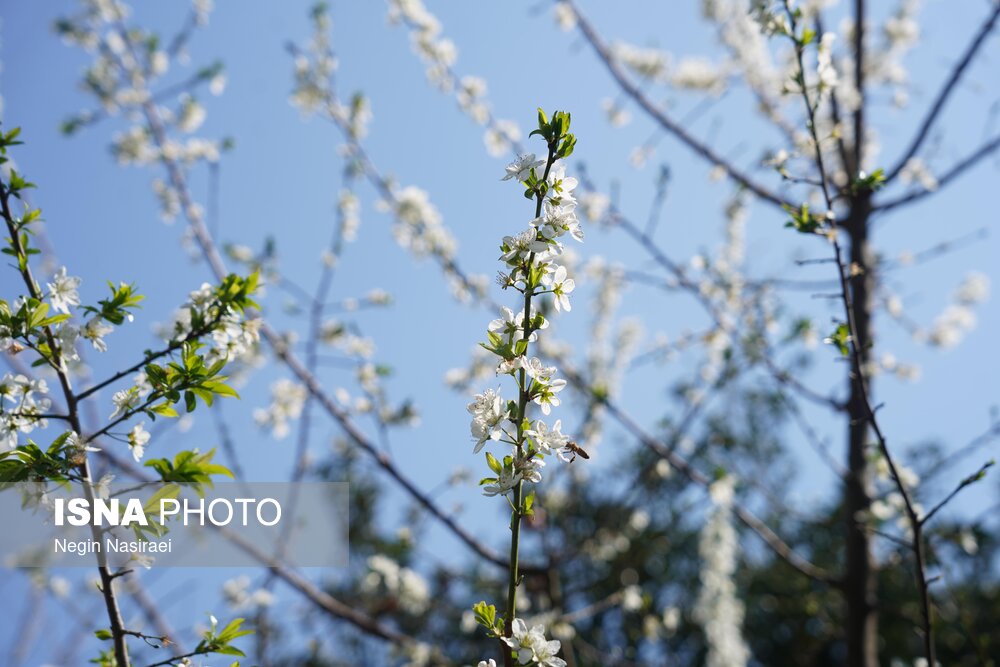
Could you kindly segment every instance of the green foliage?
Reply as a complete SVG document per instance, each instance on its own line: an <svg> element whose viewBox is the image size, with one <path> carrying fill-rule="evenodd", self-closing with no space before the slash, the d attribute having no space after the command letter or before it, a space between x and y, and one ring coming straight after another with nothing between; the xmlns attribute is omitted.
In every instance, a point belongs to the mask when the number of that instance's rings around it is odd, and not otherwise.
<svg viewBox="0 0 1000 667"><path fill-rule="evenodd" d="M833 345L838 349L842 356L847 357L850 353L850 349L851 337L849 328L846 323L838 323L833 332L823 341L828 344Z"/></svg>
<svg viewBox="0 0 1000 667"><path fill-rule="evenodd" d="M499 637L503 636L503 629L504 625L502 617L498 619L495 605L487 604L484 600L474 604L472 609L476 619L476 622L487 630L488 636L493 637Z"/></svg>
<svg viewBox="0 0 1000 667"><path fill-rule="evenodd" d="M12 311L10 305L6 300L0 299L0 326L7 332L9 337L15 339L23 339L33 347L42 347L46 357L48 352L48 345L44 335L43 328L60 323L70 318L65 314L58 314L50 315L50 305L35 298L30 297L23 300L20 306L16 311Z"/></svg>
<svg viewBox="0 0 1000 667"><path fill-rule="evenodd" d="M827 220L826 216L816 214L810 211L810 207L807 203L803 203L798 209L787 205L783 208L791 215L791 220L786 223L784 227L793 228L799 233L810 234L816 234L820 232Z"/></svg>
<svg viewBox="0 0 1000 667"><path fill-rule="evenodd" d="M851 182L850 188L850 192L855 195L865 193L875 192L885 186L886 176L884 169L880 168L873 171L869 174L862 172Z"/></svg>
<svg viewBox="0 0 1000 667"><path fill-rule="evenodd" d="M173 482L212 486L211 475L223 475L234 479L233 472L221 464L212 463L216 449L212 449L202 454L196 450L183 451L177 454L172 461L165 458L153 459L146 462L145 466L153 468L164 482Z"/></svg>
<svg viewBox="0 0 1000 667"><path fill-rule="evenodd" d="M7 181L3 186L6 193L19 199L23 190L36 187L34 184L27 181L15 169L10 169L7 177ZM18 138L21 131L19 127L16 127L7 132L0 131L0 165L9 163L8 150L11 147L24 144Z"/></svg>
<svg viewBox="0 0 1000 667"><path fill-rule="evenodd" d="M11 450L0 452L0 483L11 483L44 480L63 481L69 479L74 464L71 459L62 455L66 434L58 438L48 450L43 450L30 440L26 443Z"/></svg>
<svg viewBox="0 0 1000 667"><path fill-rule="evenodd" d="M155 363L149 363L144 368L148 381L154 390L147 402L146 413L155 420L156 416L175 417L179 415L173 407L183 399L186 412L193 412L197 406L197 399L201 399L207 406L212 406L216 396L238 398L238 393L224 382L228 377L219 374L226 364L225 360L220 360L207 367L204 355L199 354L202 344L195 341L190 341L183 344L180 359L162 366ZM162 402L155 403L162 397Z"/></svg>
<svg viewBox="0 0 1000 667"><path fill-rule="evenodd" d="M235 639L252 634L253 630L242 630L243 618L232 619L222 630L217 630L217 621L213 616L211 627L205 632L201 640L195 649L197 654L216 654L240 656L245 656L244 652L231 644Z"/></svg>
<svg viewBox="0 0 1000 667"><path fill-rule="evenodd" d="M83 311L96 315L113 324L120 325L127 319L131 322L132 316L129 311L139 308L139 303L145 298L143 295L136 293L134 285L123 283L116 286L109 280L108 285L112 297L98 301L100 307L84 306Z"/></svg>
<svg viewBox="0 0 1000 667"><path fill-rule="evenodd" d="M89 661L91 664L95 664L101 667L116 667L116 661L112 650L106 650L101 652L97 658L94 658Z"/></svg>
<svg viewBox="0 0 1000 667"><path fill-rule="evenodd" d="M543 109L538 108L538 127L529 134L529 136L539 135L545 140L550 154L557 159L564 159L568 157L574 152L577 141L575 135L569 133L571 121L571 116L570 112L555 111L550 121ZM526 187L525 197L529 199L546 195L548 186L543 176L536 174L533 168L530 177L524 182Z"/></svg>

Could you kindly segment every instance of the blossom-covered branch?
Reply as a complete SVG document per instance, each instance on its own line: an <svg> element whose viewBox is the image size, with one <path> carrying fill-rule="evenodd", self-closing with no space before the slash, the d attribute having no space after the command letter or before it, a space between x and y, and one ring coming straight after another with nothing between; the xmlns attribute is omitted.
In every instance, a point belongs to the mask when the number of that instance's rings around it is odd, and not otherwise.
<svg viewBox="0 0 1000 667"><path fill-rule="evenodd" d="M557 657L561 642L546 639L543 625L530 628L517 615L517 592L522 573L519 564L522 519L533 515L534 492L525 492L525 483L540 483L546 455L554 454L567 463L587 454L562 432L561 419L550 425L540 419L532 421L528 416L529 405L536 404L546 416L561 403L558 394L566 387L566 381L556 377L557 369L530 355L532 345L549 323L541 312L532 309L535 297L551 294L555 311L570 311L575 281L568 277L566 267L556 263L564 248L560 239L567 235L582 242L583 233L576 215L575 178L567 177L560 161L571 155L577 138L570 132L570 113L557 111L550 118L539 108L537 133L546 141L547 154L543 160L530 153L521 155L507 167L503 180L513 180L524 186L524 196L535 201L535 216L526 230L503 238L500 258L506 266L497 279L503 290L512 289L521 294L523 306L518 314L504 307L499 318L490 322L483 347L497 357L496 374L512 376L517 388L517 400L504 401L498 388L483 391L468 405L475 454L489 443L505 443L514 450L497 458L488 450L484 456L492 475L479 481L485 495L505 497L511 508L510 568L505 613L497 617L496 606L481 601L474 609L479 623L494 637L502 639L505 665L536 664L545 667L565 667L566 662Z"/></svg>

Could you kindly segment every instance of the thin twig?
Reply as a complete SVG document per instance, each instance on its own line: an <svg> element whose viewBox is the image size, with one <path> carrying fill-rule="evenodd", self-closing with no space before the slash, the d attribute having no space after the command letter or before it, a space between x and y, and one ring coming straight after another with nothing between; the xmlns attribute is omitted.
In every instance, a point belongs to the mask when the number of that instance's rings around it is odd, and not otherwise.
<svg viewBox="0 0 1000 667"><path fill-rule="evenodd" d="M931 518L950 502L953 498L965 488L981 480L989 468L995 465L995 461L991 460L981 466L979 470L965 478L950 493L928 512L926 513L920 521L921 525L929 522Z"/></svg>
<svg viewBox="0 0 1000 667"><path fill-rule="evenodd" d="M985 143L973 152L955 164L937 179L937 188L933 189L922 188L882 203L873 204L873 212L883 213L910 204L920 201L926 197L939 191L985 159L1000 150L1000 136L996 136Z"/></svg>
<svg viewBox="0 0 1000 667"><path fill-rule="evenodd" d="M581 33L619 86L630 98L664 129L713 166L721 167L729 177L762 199L782 209L789 203L769 189L753 180L749 175L704 143L689 133L684 127L669 116L640 90L625 73L593 26L572 0L558 0L572 9Z"/></svg>

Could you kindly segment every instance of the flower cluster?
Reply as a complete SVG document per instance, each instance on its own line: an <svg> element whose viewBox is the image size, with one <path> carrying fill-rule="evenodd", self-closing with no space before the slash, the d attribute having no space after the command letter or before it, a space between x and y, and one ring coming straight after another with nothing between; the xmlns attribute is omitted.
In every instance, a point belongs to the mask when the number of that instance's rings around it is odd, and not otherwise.
<svg viewBox="0 0 1000 667"><path fill-rule="evenodd" d="M266 588L259 588L251 591L251 579L245 575L228 580L222 585L222 595L234 612L271 606L274 602L274 595Z"/></svg>
<svg viewBox="0 0 1000 667"><path fill-rule="evenodd" d="M454 70L458 54L454 41L442 36L442 24L426 7L421 0L390 0L388 18L390 23L404 25L409 28L414 52L426 66L426 74L429 82L443 92L453 93L460 109L476 123L487 127L484 140L488 152L496 158L507 153L521 140L521 130L513 121L494 118L487 97L487 82L478 76L458 76Z"/></svg>
<svg viewBox="0 0 1000 667"><path fill-rule="evenodd" d="M427 582L416 572L399 564L387 556L376 554L368 559L369 572L361 582L362 591L368 594L377 596L380 601L390 598L405 612L412 615L420 615L428 609L430 602L430 591Z"/></svg>
<svg viewBox="0 0 1000 667"><path fill-rule="evenodd" d="M732 524L733 479L726 476L711 485L710 490L714 508L701 534L699 542L699 553L702 559L701 579L702 587L695 609L695 617L704 628L708 646L707 665L711 667L744 667L751 656L741 631L745 608L737 595L733 575L735 571L738 545L737 534Z"/></svg>
<svg viewBox="0 0 1000 667"><path fill-rule="evenodd" d="M281 439L288 435L290 422L300 417L308 395L306 387L289 379L281 379L274 383L271 388L272 403L266 408L257 408L254 412L254 420L259 427L266 427L271 429L273 437Z"/></svg>
<svg viewBox="0 0 1000 667"><path fill-rule="evenodd" d="M951 348L959 344L977 325L976 307L990 298L990 282L989 277L978 271L969 273L955 289L949 302L926 328L910 322L905 315L902 301L896 294L887 298L887 311L892 317L911 330L914 341L945 349Z"/></svg>
<svg viewBox="0 0 1000 667"><path fill-rule="evenodd" d="M510 647L521 664L536 664L542 667L565 667L567 663L556 655L561 647L561 642L557 640L547 640L545 636L545 628L540 625L535 625L529 629L522 619L513 619L511 637L504 638L504 642Z"/></svg>
<svg viewBox="0 0 1000 667"><path fill-rule="evenodd" d="M96 351L103 352L108 349L104 338L114 330L114 326L133 319L130 310L135 308L143 297L135 293L133 287L124 283L111 287L112 297L99 302L99 307L84 306L81 311L89 317L81 324L74 324L70 318L74 309L80 307L81 303L78 290L82 282L80 278L67 275L67 267L62 267L46 285L45 295L53 311L63 314L51 323L54 335L60 346L60 360L63 365L81 361L75 345L81 339L89 342ZM2 347L3 333L0 329L0 347ZM20 305L15 301L15 310Z"/></svg>
<svg viewBox="0 0 1000 667"><path fill-rule="evenodd" d="M16 447L19 433L29 433L36 428L46 429L47 420L38 417L49 409L51 402L45 395L49 392L45 379L30 379L23 375L6 373L0 380L0 450Z"/></svg>
<svg viewBox="0 0 1000 667"><path fill-rule="evenodd" d="M241 312L229 308L218 293L218 289L207 283L203 283L199 289L190 293L187 303L176 311L170 323L161 329L161 334L166 341L175 342L197 335L210 333L213 347L205 358L211 364L218 362L233 362L252 352L259 342L259 332L262 321L258 318L249 319L243 317Z"/></svg>
<svg viewBox="0 0 1000 667"><path fill-rule="evenodd" d="M392 233L399 245L410 250L417 257L435 255L450 259L455 253L456 243L449 231L443 226L441 214L430 200L427 192L419 187L408 186L395 191L391 199L380 203L380 209L392 212L397 221Z"/></svg>

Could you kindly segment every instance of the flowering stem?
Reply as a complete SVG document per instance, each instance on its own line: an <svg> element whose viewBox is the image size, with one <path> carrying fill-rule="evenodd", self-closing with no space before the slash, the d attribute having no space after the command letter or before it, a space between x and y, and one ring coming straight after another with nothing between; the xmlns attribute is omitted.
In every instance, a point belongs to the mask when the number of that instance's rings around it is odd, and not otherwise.
<svg viewBox="0 0 1000 667"><path fill-rule="evenodd" d="M523 480L519 480L515 486L511 524L511 537L510 560L505 633L509 638L516 613L516 594L520 576L518 566L520 532L523 498ZM528 380L526 370L522 367L518 372L519 394L517 416L517 431L516 446L518 458L523 457L525 436L523 427L529 399ZM531 306L536 287L529 285L524 294L524 313L522 339L525 345L526 357L531 333ZM548 144L548 152L544 172L540 182L544 184L547 180L552 166L555 162L558 141L554 140ZM536 200L535 219L541 215L546 192L540 188L535 194ZM509 667L514 664L511 648L503 644L505 664ZM533 265L535 255L532 252L527 263L529 267Z"/></svg>

